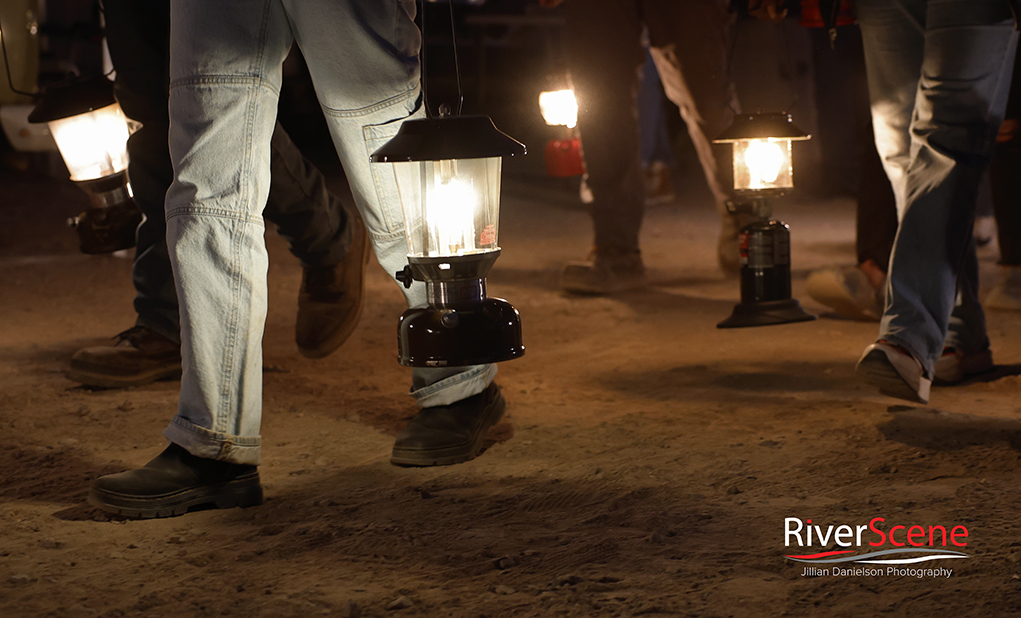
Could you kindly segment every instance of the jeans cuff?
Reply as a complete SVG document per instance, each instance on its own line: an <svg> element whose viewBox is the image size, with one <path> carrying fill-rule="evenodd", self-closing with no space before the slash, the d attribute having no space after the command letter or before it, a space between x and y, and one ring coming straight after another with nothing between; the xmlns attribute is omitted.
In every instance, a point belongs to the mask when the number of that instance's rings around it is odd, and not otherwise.
<svg viewBox="0 0 1021 618"><path fill-rule="evenodd" d="M168 440L181 446L195 456L238 464L259 465L261 458L261 436L249 437L242 437L210 430L199 426L179 416L175 416L171 423L163 434Z"/></svg>
<svg viewBox="0 0 1021 618"><path fill-rule="evenodd" d="M472 366L465 371L449 377L427 386L411 391L411 395L416 399L416 403L422 408L452 404L482 392L486 389L493 380L497 372L497 368L495 364Z"/></svg>

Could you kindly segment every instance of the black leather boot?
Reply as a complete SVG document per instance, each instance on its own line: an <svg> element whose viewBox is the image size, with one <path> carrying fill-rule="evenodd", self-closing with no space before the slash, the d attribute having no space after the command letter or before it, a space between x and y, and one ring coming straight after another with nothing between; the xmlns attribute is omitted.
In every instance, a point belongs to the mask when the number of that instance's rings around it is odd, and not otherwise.
<svg viewBox="0 0 1021 618"><path fill-rule="evenodd" d="M179 445L171 443L162 453L141 468L99 478L93 483L88 500L95 507L127 517L140 518L167 517L181 515L196 507L219 508L245 507L262 504L263 496L257 466L240 464L197 457Z"/></svg>
<svg viewBox="0 0 1021 618"><path fill-rule="evenodd" d="M499 421L504 412L506 404L496 384L491 384L483 392L449 405L423 408L401 433L394 444L391 463L402 466L426 466L455 464L469 460L477 456L482 447L487 431Z"/></svg>

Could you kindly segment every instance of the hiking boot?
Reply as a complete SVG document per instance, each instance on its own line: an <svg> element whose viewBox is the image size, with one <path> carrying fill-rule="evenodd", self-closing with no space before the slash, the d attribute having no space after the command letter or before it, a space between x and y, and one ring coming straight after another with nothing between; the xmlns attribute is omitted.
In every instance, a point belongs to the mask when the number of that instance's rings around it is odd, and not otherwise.
<svg viewBox="0 0 1021 618"><path fill-rule="evenodd" d="M925 376L921 364L904 348L881 339L866 348L856 367L856 374L878 388L881 394L924 404L928 402L931 384L931 379Z"/></svg>
<svg viewBox="0 0 1021 618"><path fill-rule="evenodd" d="M1015 311L1021 311L1021 266L1003 266L1004 275L989 293L983 304L985 308Z"/></svg>
<svg viewBox="0 0 1021 618"><path fill-rule="evenodd" d="M939 384L953 384L961 381L968 377L990 371L994 368L991 351L989 348L974 352L966 352L954 347L946 346L943 350L942 354L935 364L935 382Z"/></svg>
<svg viewBox="0 0 1021 618"><path fill-rule="evenodd" d="M179 445L171 443L162 453L141 468L101 477L94 482L88 498L90 504L106 511L130 518L152 518L182 515L195 508L228 508L254 506L262 503L263 497L257 466L240 464L197 457Z"/></svg>
<svg viewBox="0 0 1021 618"><path fill-rule="evenodd" d="M561 273L560 288L566 292L580 294L603 295L643 288L647 283L640 251L624 253L616 252L602 252L594 248L587 261L566 263Z"/></svg>
<svg viewBox="0 0 1021 618"><path fill-rule="evenodd" d="M363 307L364 291L364 269L368 260L370 245L367 232L360 217L352 216L348 219L353 227L351 244L344 259L335 266L304 269L301 287L299 292L295 339L301 354L309 358L323 358L336 350L349 338L357 324Z"/></svg>
<svg viewBox="0 0 1021 618"><path fill-rule="evenodd" d="M181 359L180 344L141 326L135 326L117 335L115 345L85 348L76 352L70 359L70 367L66 374L68 379L90 387L113 388L125 388L145 385L161 379L179 379L181 374Z"/></svg>
<svg viewBox="0 0 1021 618"><path fill-rule="evenodd" d="M806 282L806 291L812 299L830 308L839 316L856 320L871 321L879 321L884 311L885 292L883 287L877 288L873 287L867 274L858 266L844 266L842 267L829 267L813 271L809 275Z"/></svg>
<svg viewBox="0 0 1021 618"><path fill-rule="evenodd" d="M421 409L396 439L392 453L391 464L402 466L427 466L455 464L472 459L478 455L482 447L487 431L499 421L504 412L506 404L496 383L491 383L483 392L452 404Z"/></svg>

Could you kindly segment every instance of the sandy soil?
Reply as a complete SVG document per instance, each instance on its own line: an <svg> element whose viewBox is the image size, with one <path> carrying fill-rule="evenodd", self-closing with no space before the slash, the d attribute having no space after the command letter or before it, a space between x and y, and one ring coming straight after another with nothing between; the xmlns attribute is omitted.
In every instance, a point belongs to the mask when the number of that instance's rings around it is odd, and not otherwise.
<svg viewBox="0 0 1021 618"><path fill-rule="evenodd" d="M704 193L692 188L677 204L649 211L643 243L655 285L626 298L570 298L556 290L558 268L586 253L591 226L568 192L528 178L511 181L503 208L502 256L490 280L490 293L510 300L521 312L528 350L525 358L501 365L498 378L510 405L486 452L469 464L431 469L400 469L387 463L393 436L415 411L405 391L409 374L395 362L394 329L403 299L378 266L371 264L366 311L352 339L335 355L317 362L299 356L292 335L300 267L271 233L270 312L265 339L264 506L150 521L114 520L84 503L88 483L99 475L141 465L163 448L160 432L174 412L178 383L166 382L131 390L86 390L62 377L67 358L79 347L98 344L133 323L129 259L80 256L60 217L76 213L84 198L66 183L7 172L0 179L0 613L3 617L328 616L1013 616L1021 613L1018 464L1021 441L1021 314L990 313L989 325L998 367L995 376L933 391L931 406L909 405L877 395L854 380L853 362L875 335L877 325L836 319L755 329L717 330L738 297L736 281L723 278L714 267L715 217ZM795 517L830 524L865 524L878 515L892 524L968 526L967 558L934 563L954 571L949 579L898 577L803 577L803 566L784 559L784 518ZM803 296L807 269L853 259L852 202L801 199L777 207L792 228L796 294L810 311L823 310ZM984 284L996 277L994 250L983 250Z"/></svg>

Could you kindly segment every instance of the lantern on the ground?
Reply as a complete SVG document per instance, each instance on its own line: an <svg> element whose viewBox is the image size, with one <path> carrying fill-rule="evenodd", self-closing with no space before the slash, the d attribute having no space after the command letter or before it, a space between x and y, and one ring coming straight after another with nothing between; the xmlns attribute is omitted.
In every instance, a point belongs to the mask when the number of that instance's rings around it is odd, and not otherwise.
<svg viewBox="0 0 1021 618"><path fill-rule="evenodd" d="M739 251L741 266L741 301L734 309L730 317L718 324L719 328L769 325L814 320L815 316L804 311L791 292L790 243L789 227L783 222L770 218L771 210L768 199L782 196L793 188L792 141L808 140L811 136L795 127L789 114L766 114L740 115L714 143L732 143L734 190L740 201L727 205L734 212L754 215L757 220L741 229L739 235Z"/></svg>
<svg viewBox="0 0 1021 618"><path fill-rule="evenodd" d="M541 92L538 100L541 113L548 126L562 126L563 135L550 140L545 147L544 156L548 175L552 177L569 177L582 175L585 171L581 150L581 143L576 130L578 114L578 104L573 89L564 88Z"/></svg>
<svg viewBox="0 0 1021 618"><path fill-rule="evenodd" d="M126 172L128 162L127 141L130 134L129 122L114 97L112 82L101 76L61 83L47 89L43 98L28 117L29 122L47 124L73 181L90 195L90 208L69 222L78 232L83 253L106 253L134 246L136 229L141 220L141 214L134 202Z"/></svg>
<svg viewBox="0 0 1021 618"><path fill-rule="evenodd" d="M431 367L460 366L503 361L523 355L519 313L506 300L486 297L486 277L500 254L498 239L502 157L524 155L525 146L498 130L487 116L448 116L443 107L439 118L405 121L397 135L370 156L373 163L392 163L400 196L409 251L408 264L396 277L408 288L415 280L425 282L428 307L408 309L399 322L399 358L402 365Z"/></svg>

